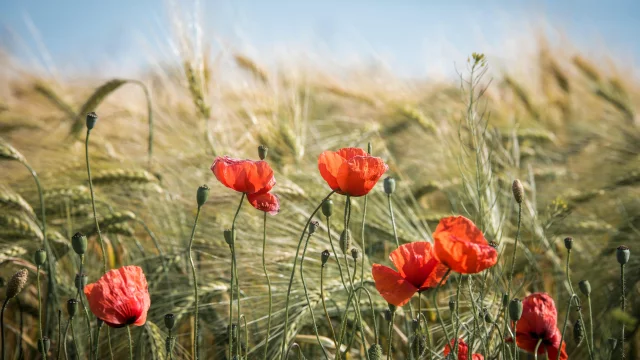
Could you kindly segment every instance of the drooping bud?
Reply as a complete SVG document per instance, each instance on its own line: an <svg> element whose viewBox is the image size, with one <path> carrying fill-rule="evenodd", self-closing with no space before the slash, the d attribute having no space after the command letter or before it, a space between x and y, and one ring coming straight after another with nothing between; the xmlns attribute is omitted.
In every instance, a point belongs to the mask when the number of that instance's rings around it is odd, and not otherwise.
<svg viewBox="0 0 640 360"><path fill-rule="evenodd" d="M355 248L352 248L351 251L351 255L354 260L354 261L358 259L359 254L359 250Z"/></svg>
<svg viewBox="0 0 640 360"><path fill-rule="evenodd" d="M45 250L44 249L40 249L36 251L34 255L34 261L37 266L43 266L46 261L47 255Z"/></svg>
<svg viewBox="0 0 640 360"><path fill-rule="evenodd" d="M321 254L321 262L323 267L324 267L330 257L330 252L328 250L324 250Z"/></svg>
<svg viewBox="0 0 640 360"><path fill-rule="evenodd" d="M311 221L309 225L309 235L311 235L316 232L316 231L319 227L319 222L317 221Z"/></svg>
<svg viewBox="0 0 640 360"><path fill-rule="evenodd" d="M87 239L85 235L79 232L76 232L72 237L72 246L74 250L78 255L82 255L86 252L87 248Z"/></svg>
<svg viewBox="0 0 640 360"><path fill-rule="evenodd" d="M591 291L591 287L589 281L587 280L583 280L579 282L579 287L582 293L586 296L590 296Z"/></svg>
<svg viewBox="0 0 640 360"><path fill-rule="evenodd" d="M74 299L69 299L67 302L67 310L70 318L73 318L77 312L77 305L78 301Z"/></svg>
<svg viewBox="0 0 640 360"><path fill-rule="evenodd" d="M516 179L515 181L514 179L512 186L512 190L514 198L518 204L522 204L524 197L524 188L520 180Z"/></svg>
<svg viewBox="0 0 640 360"><path fill-rule="evenodd" d="M624 265L628 263L630 256L630 248L624 245L622 245L617 247L616 257L619 264Z"/></svg>
<svg viewBox="0 0 640 360"><path fill-rule="evenodd" d="M230 246L232 246L235 242L235 237L236 239L235 232L235 231L231 229L225 229L224 232L224 238L226 243Z"/></svg>
<svg viewBox="0 0 640 360"><path fill-rule="evenodd" d="M258 153L260 160L265 160L265 157L266 159L268 153L268 149L266 146L262 145L261 144L258 148Z"/></svg>
<svg viewBox="0 0 640 360"><path fill-rule="evenodd" d="M89 130L93 129L98 119L98 115L94 112L91 112L87 114L86 119L86 126Z"/></svg>
<svg viewBox="0 0 640 360"><path fill-rule="evenodd" d="M368 350L368 352L370 360L382 360L383 357L382 348L379 344L373 344Z"/></svg>
<svg viewBox="0 0 640 360"><path fill-rule="evenodd" d="M584 338L584 327L581 320L579 318L575 323L573 329L573 338L576 344L576 347L580 345Z"/></svg>
<svg viewBox="0 0 640 360"><path fill-rule="evenodd" d="M86 274L82 273L78 274L76 274L75 279L75 283L76 289L77 289L82 292L86 286L88 281L88 278Z"/></svg>
<svg viewBox="0 0 640 360"><path fill-rule="evenodd" d="M168 330L172 330L174 328L175 324L175 316L173 313L169 313L164 316L164 323L166 327Z"/></svg>
<svg viewBox="0 0 640 360"><path fill-rule="evenodd" d="M46 336L38 340L38 352L39 350L40 354L45 355L49 352L50 348L50 339Z"/></svg>
<svg viewBox="0 0 640 360"><path fill-rule="evenodd" d="M10 299L18 295L23 289L27 282L28 278L28 273L27 269L21 269L14 274L9 280L6 290L6 299Z"/></svg>
<svg viewBox="0 0 640 360"><path fill-rule="evenodd" d="M521 300L519 299L512 299L509 305L509 314L510 318L512 321L516 321L520 320L521 317L523 312L523 305Z"/></svg>
<svg viewBox="0 0 640 360"><path fill-rule="evenodd" d="M325 217L329 217L332 216L333 210L334 205L332 200L330 199L326 199L328 200L323 201L322 206L322 212Z"/></svg>
<svg viewBox="0 0 640 360"><path fill-rule="evenodd" d="M387 195L390 195L394 193L396 188L396 182L394 178L390 177L386 177L383 182L383 186L384 190Z"/></svg>
<svg viewBox="0 0 640 360"><path fill-rule="evenodd" d="M197 191L197 201L198 207L200 207L204 205L208 199L209 195L210 189L205 183L204 185L200 186Z"/></svg>
<svg viewBox="0 0 640 360"><path fill-rule="evenodd" d="M567 250L571 250L572 248L573 243L573 239L572 237L568 237L564 239L564 243L565 247Z"/></svg>
<svg viewBox="0 0 640 360"><path fill-rule="evenodd" d="M348 252L351 247L351 231L348 229L342 232L340 236L340 247L343 253L348 253Z"/></svg>
<svg viewBox="0 0 640 360"><path fill-rule="evenodd" d="M452 299L450 301L449 299L448 305L451 312L454 312L456 307L456 301Z"/></svg>

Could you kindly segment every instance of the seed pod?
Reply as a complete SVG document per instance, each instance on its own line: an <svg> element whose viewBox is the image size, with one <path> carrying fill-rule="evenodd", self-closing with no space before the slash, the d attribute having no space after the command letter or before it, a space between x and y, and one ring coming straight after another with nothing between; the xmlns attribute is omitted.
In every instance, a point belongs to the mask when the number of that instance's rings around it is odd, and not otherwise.
<svg viewBox="0 0 640 360"><path fill-rule="evenodd" d="M77 305L78 301L74 299L69 299L67 302L67 307L68 313L70 318L73 318L75 315L77 311Z"/></svg>
<svg viewBox="0 0 640 360"><path fill-rule="evenodd" d="M7 285L6 292L6 299L10 299L18 295L23 289L28 279L28 273L27 269L21 269L14 274L10 279Z"/></svg>
<svg viewBox="0 0 640 360"><path fill-rule="evenodd" d="M452 299L450 301L449 299L448 305L451 312L455 311L456 303L456 301Z"/></svg>
<svg viewBox="0 0 640 360"><path fill-rule="evenodd" d="M93 129L98 119L98 115L94 112L91 112L87 114L86 119L86 126L89 130Z"/></svg>
<svg viewBox="0 0 640 360"><path fill-rule="evenodd" d="M265 160L265 157L266 159L268 153L268 149L266 146L262 145L261 144L258 148L258 153L260 160Z"/></svg>
<svg viewBox="0 0 640 360"><path fill-rule="evenodd" d="M86 286L88 281L88 278L86 274L82 273L78 274L76 274L75 279L75 283L76 289L77 289L82 292Z"/></svg>
<svg viewBox="0 0 640 360"><path fill-rule="evenodd" d="M568 237L564 239L565 248L568 250L570 250L572 249L573 239L572 237Z"/></svg>
<svg viewBox="0 0 640 360"><path fill-rule="evenodd" d="M45 355L49 352L50 348L50 339L46 336L38 340L38 352L39 350L40 354Z"/></svg>
<svg viewBox="0 0 640 360"><path fill-rule="evenodd" d="M573 337L577 347L580 345L584 338L584 327L581 320L579 318L575 323L573 329Z"/></svg>
<svg viewBox="0 0 640 360"><path fill-rule="evenodd" d="M590 296L591 291L591 287L589 281L587 280L583 280L579 282L579 287L582 293L586 296Z"/></svg>
<svg viewBox="0 0 640 360"><path fill-rule="evenodd" d="M230 246L232 246L235 242L235 238L236 238L235 234L235 230L229 229L225 229L224 232L224 238L226 243Z"/></svg>
<svg viewBox="0 0 640 360"><path fill-rule="evenodd" d="M382 360L383 357L382 348L379 344L373 344L368 350L368 352L370 360Z"/></svg>
<svg viewBox="0 0 640 360"><path fill-rule="evenodd" d="M333 210L334 205L332 200L330 199L326 199L328 200L323 201L322 206L322 212L325 217L329 217L332 216Z"/></svg>
<svg viewBox="0 0 640 360"><path fill-rule="evenodd" d="M355 248L352 248L351 251L351 255L354 260L354 261L358 259L359 254L359 250Z"/></svg>
<svg viewBox="0 0 640 360"><path fill-rule="evenodd" d="M513 299L509 304L509 314L510 318L512 321L516 321L520 320L521 317L523 312L523 305L521 300L519 299Z"/></svg>
<svg viewBox="0 0 640 360"><path fill-rule="evenodd" d="M324 267L328 260L330 256L330 252L328 250L324 250L321 254L321 262L323 267Z"/></svg>
<svg viewBox="0 0 640 360"><path fill-rule="evenodd" d="M517 178L515 181L514 179L512 186L512 190L514 198L518 204L522 204L524 197L524 189L522 183Z"/></svg>
<svg viewBox="0 0 640 360"><path fill-rule="evenodd" d="M351 247L351 233L349 229L347 229L342 232L340 236L340 247L343 253L348 253L348 252Z"/></svg>
<svg viewBox="0 0 640 360"><path fill-rule="evenodd" d="M308 229L309 235L311 235L316 232L316 231L319 227L319 222L317 221L311 221L309 225L309 231Z"/></svg>
<svg viewBox="0 0 640 360"><path fill-rule="evenodd" d="M201 186L200 186L197 191L197 201L198 207L200 207L204 205L208 199L210 190L210 189L206 184Z"/></svg>
<svg viewBox="0 0 640 360"><path fill-rule="evenodd" d="M394 193L396 188L396 182L394 178L390 177L386 177L384 180L383 185L384 190L387 195L390 195Z"/></svg>
<svg viewBox="0 0 640 360"><path fill-rule="evenodd" d="M34 255L34 261L37 266L43 266L46 261L47 255L45 250L44 249L40 249L36 251Z"/></svg>
<svg viewBox="0 0 640 360"><path fill-rule="evenodd" d="M628 263L630 256L630 251L629 247L622 245L617 247L616 257L619 264L624 265Z"/></svg>
<svg viewBox="0 0 640 360"><path fill-rule="evenodd" d="M174 328L175 324L175 316L173 313L169 313L164 316L164 321L165 325L168 330L172 330Z"/></svg>
<svg viewBox="0 0 640 360"><path fill-rule="evenodd" d="M87 240L86 236L79 232L76 232L72 237L72 246L74 250L78 255L82 255L86 252L87 248Z"/></svg>

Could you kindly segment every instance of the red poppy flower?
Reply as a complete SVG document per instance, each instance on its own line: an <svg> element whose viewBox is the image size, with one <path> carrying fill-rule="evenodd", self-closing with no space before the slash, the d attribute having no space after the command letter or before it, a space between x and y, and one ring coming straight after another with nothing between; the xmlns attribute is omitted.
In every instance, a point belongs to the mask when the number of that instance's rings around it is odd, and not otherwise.
<svg viewBox="0 0 640 360"><path fill-rule="evenodd" d="M560 331L557 327L557 311L553 300L547 293L534 293L523 299L523 313L521 319L517 322L516 333L516 342L518 347L526 351L533 353L539 340L543 339L538 349L538 354L544 354L546 351L548 359L556 359L559 351L560 353L560 359L564 360L568 359L565 342L560 346L562 335ZM508 338L507 342L513 342L513 338Z"/></svg>
<svg viewBox="0 0 640 360"><path fill-rule="evenodd" d="M277 195L270 193L265 193L261 194L250 194L247 196L248 200L253 207L261 211L274 215L278 213L280 208L279 199Z"/></svg>
<svg viewBox="0 0 640 360"><path fill-rule="evenodd" d="M123 327L129 325L141 326L145 324L149 307L151 302L148 290L148 285L142 269L137 266L125 266L118 269L111 270L106 273L96 282L88 285L84 288L84 292L87 297L90 309L95 316L102 320L108 325L112 327Z"/></svg>
<svg viewBox="0 0 640 360"><path fill-rule="evenodd" d="M266 161L258 161L234 159L226 156L216 158L211 167L212 171L216 177L223 185L236 191L248 194L252 194L265 193L271 190L276 183L272 169Z"/></svg>
<svg viewBox="0 0 640 360"><path fill-rule="evenodd" d="M321 154L318 159L318 166L320 173L331 189L341 194L357 197L367 195L378 181L383 174L388 170L388 167L381 158L371 156L365 151L359 148L343 148L335 152L331 151L326 151Z"/></svg>
<svg viewBox="0 0 640 360"><path fill-rule="evenodd" d="M425 290L436 287L448 269L443 265L433 256L431 243L427 242L414 242L402 245L392 252L389 257L398 270L398 272L386 266L378 264L373 264L372 273L375 282L376 288L384 299L389 303L398 306L402 306L406 304L416 292Z"/></svg>
<svg viewBox="0 0 640 360"><path fill-rule="evenodd" d="M457 360L468 360L469 349L468 345L464 342L461 337L458 341L458 355ZM445 359L451 351L451 349L455 347L454 340L453 338L449 344L445 345L443 352ZM480 354L472 354L471 360L484 360L484 356Z"/></svg>
<svg viewBox="0 0 640 360"><path fill-rule="evenodd" d="M480 230L476 227L472 221L462 216L450 217L441 219L433 235L434 241L434 253L438 260L447 266L452 270L461 274L471 274L478 273L496 264L498 255L496 249L490 246Z"/></svg>

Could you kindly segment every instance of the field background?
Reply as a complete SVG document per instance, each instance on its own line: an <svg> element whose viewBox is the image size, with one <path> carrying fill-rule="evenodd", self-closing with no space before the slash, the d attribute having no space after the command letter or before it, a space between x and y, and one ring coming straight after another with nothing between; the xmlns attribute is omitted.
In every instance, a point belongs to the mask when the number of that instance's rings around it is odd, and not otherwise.
<svg viewBox="0 0 640 360"><path fill-rule="evenodd" d="M629 314L640 319L640 261L633 255L640 238L640 120L636 112L640 101L640 83L635 66L609 52L592 56L567 40L534 31L528 35L527 51L509 61L488 52L488 70L480 83L489 88L478 103L472 104L484 118L468 121L468 86L454 75L428 78L400 76L389 69L367 63L334 69L296 58L264 61L234 47L207 48L176 20L172 31L180 61L157 63L125 79L86 74L75 77L56 77L28 66L8 48L0 53L0 154L14 147L37 172L45 191L49 238L56 255L60 302L71 296L78 264L68 241L77 230L91 235L87 261L90 282L100 274L100 252L95 237L84 157L84 113L94 110L101 116L91 138L90 151L100 220L105 234L111 268L133 263L143 267L149 279L152 301L148 324L133 331L139 353L164 359L164 313L173 312L178 316L179 357L189 359L193 298L185 253L196 208L196 187L207 183L213 190L203 210L194 245L199 271L203 358L224 358L230 255L221 233L230 224L239 195L218 184L209 169L215 155L257 159L257 145L266 144L278 183L274 190L281 198L281 214L269 218L267 256L274 292L274 335L280 335L287 282L298 237L307 216L329 190L317 172L316 157L326 149L372 144L374 155L384 158L398 182L398 192L393 198L401 243L429 238L441 216L460 213L474 219L505 254L510 254L515 231L516 209L509 186L515 177L524 181L527 199L523 219L523 256L518 256L516 284L522 291L546 291L554 295L563 319L568 288L564 276L564 236L574 236L573 280L589 279L594 290L594 310L600 335L595 338L598 349L619 323L609 310L619 305L615 247L625 243L632 251L627 280ZM0 273L5 280L21 266L34 271L32 253L41 246L40 211L36 186L21 161L2 161L0 181ZM239 218L238 255L243 309L247 310L250 348L260 355L266 323L266 288L260 263L262 215L246 204ZM384 263L394 241L384 193L380 183L370 195L365 229L367 262ZM292 294L291 334L311 358L319 355L299 280ZM21 295L24 358L35 358L37 308L35 281ZM319 236L310 243L304 270L312 302L319 302L320 252L329 246L326 236ZM20 310L14 301L6 312L7 344L16 344L20 333ZM334 310L346 301L334 269L329 268L325 288ZM354 201L354 242L359 244L363 200ZM366 318L374 310L380 324L386 303L374 293L374 308L363 304ZM469 77L466 55L449 61L464 80ZM631 325L630 358L640 358L640 336ZM117 351L125 351L125 331L111 331ZM153 154L149 154L149 110L153 121ZM278 352L280 336L269 347ZM82 334L84 324L78 321L77 334Z"/></svg>

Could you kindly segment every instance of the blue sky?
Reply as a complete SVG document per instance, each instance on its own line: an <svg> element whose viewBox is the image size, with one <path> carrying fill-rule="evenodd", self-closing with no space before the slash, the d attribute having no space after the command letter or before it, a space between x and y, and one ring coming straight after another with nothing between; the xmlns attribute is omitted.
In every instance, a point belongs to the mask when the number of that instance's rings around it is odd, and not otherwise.
<svg viewBox="0 0 640 360"><path fill-rule="evenodd" d="M451 67L454 61L462 61L471 51L480 51L498 57L515 52L534 38L525 36L539 27L558 36L554 29L560 30L578 48L590 54L612 53L626 64L640 65L640 44L635 37L640 33L640 0L601 1L589 0L556 1L552 0L422 1L417 0L391 1L328 0L320 1L200 0L200 17L206 37L263 59L274 59L291 49L327 55L337 63L360 59L378 59L403 75L424 75L435 69ZM0 44L18 56L26 65L71 74L77 71L123 72L146 66L150 58L170 53L167 38L171 35L170 19L173 13L167 0L106 0L102 1L78 0L41 1L31 0L0 0ZM195 0L174 0L190 9Z"/></svg>

